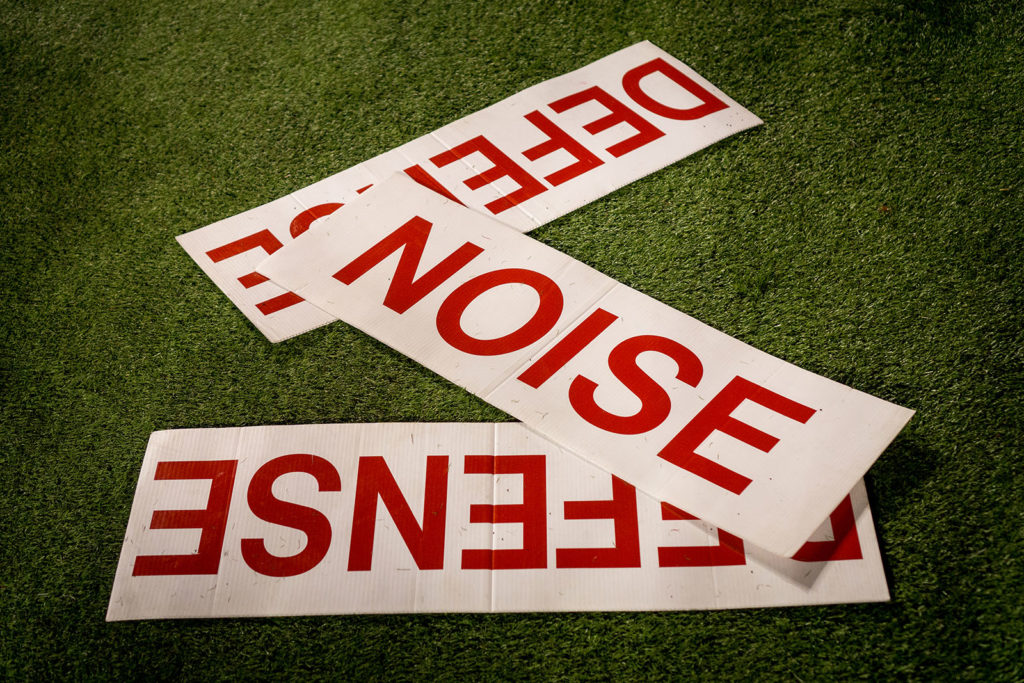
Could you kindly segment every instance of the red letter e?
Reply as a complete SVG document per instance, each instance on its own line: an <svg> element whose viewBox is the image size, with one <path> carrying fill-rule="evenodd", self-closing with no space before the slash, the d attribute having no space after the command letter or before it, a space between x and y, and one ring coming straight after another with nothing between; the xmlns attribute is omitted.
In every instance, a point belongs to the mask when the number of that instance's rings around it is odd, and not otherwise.
<svg viewBox="0 0 1024 683"><path fill-rule="evenodd" d="M202 529L197 553L180 555L141 555L137 557L132 572L132 576L178 575L193 575L214 574L218 572L237 461L233 460L215 461L167 461L158 463L154 480L180 480L211 479L211 487L206 509L174 510L155 510L150 524L150 529Z"/></svg>

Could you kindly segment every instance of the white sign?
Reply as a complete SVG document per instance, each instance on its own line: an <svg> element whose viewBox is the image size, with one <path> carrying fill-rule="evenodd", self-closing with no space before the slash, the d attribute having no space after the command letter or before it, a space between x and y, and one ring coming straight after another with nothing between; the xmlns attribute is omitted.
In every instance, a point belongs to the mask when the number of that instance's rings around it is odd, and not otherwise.
<svg viewBox="0 0 1024 683"><path fill-rule="evenodd" d="M586 463L519 424L353 424L177 430L153 433L144 459L107 614L107 620L166 618L372 613L707 609L889 600L863 483L858 483L794 559L779 558L697 521L685 512L638 493L630 485Z"/></svg>
<svg viewBox="0 0 1024 683"><path fill-rule="evenodd" d="M913 412L804 370L751 347L610 278L560 252L396 174L260 264L260 272L333 315L348 322L519 419L548 438L655 497L686 508L699 517L780 555L791 555L848 492L909 419Z"/></svg>
<svg viewBox="0 0 1024 683"><path fill-rule="evenodd" d="M648 42L640 42L583 68L539 84L404 145L277 200L178 237L178 241L207 274L270 341L280 341L332 321L331 316L270 282L255 268L260 261L377 182L401 172L425 186L521 231L528 231L733 134L760 124L760 120L681 62Z"/></svg>

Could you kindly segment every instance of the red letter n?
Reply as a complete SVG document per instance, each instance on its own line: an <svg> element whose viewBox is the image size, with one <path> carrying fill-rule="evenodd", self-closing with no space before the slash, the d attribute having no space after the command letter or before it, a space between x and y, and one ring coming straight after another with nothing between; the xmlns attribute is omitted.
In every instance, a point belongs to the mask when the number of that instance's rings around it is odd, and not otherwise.
<svg viewBox="0 0 1024 683"><path fill-rule="evenodd" d="M448 457L440 455L427 456L423 517L422 527L417 521L383 457L362 457L359 461L348 567L348 571L367 571L371 569L376 522L378 496L387 509L418 567L422 570L443 568L448 474Z"/></svg>
<svg viewBox="0 0 1024 683"><path fill-rule="evenodd" d="M203 509L177 510L155 510L150 524L150 529L202 529L197 553L181 555L141 555L137 557L133 569L133 576L217 574L223 544L237 461L233 460L214 461L168 461L158 463L154 480L182 480L211 479L211 484L207 507Z"/></svg>
<svg viewBox="0 0 1024 683"><path fill-rule="evenodd" d="M406 311L481 253L483 249L471 243L467 242L417 279L415 277L432 224L419 216L415 216L332 276L344 284L349 285L393 253L401 249L401 255L383 303L387 307L400 314Z"/></svg>

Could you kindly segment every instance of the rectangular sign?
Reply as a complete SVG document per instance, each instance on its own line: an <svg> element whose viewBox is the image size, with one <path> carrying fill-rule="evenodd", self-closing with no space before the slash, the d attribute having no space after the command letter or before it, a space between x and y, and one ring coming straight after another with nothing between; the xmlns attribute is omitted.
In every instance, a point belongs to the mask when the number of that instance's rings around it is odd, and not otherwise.
<svg viewBox="0 0 1024 683"><path fill-rule="evenodd" d="M107 620L167 618L373 613L712 609L889 600L887 588L863 483L859 483L793 559L779 558L698 521L683 510L638 493L631 485L577 458L519 424L420 424L291 425L287 426L176 430L153 433L144 459L107 613Z"/></svg>
<svg viewBox="0 0 1024 683"><path fill-rule="evenodd" d="M402 172L425 186L520 231L526 232L733 134L760 124L760 120L680 61L645 40L580 69L539 84L390 151L277 200L178 237L178 241L207 274L271 342L283 340L332 321L333 317L269 281L255 268L260 261L377 182Z"/></svg>
<svg viewBox="0 0 1024 683"><path fill-rule="evenodd" d="M655 497L687 508L702 519L781 555L790 556L860 478L909 419L913 412L801 369L740 342L490 218L452 202L399 174L380 184L262 263L259 271L333 315L371 335L510 414L548 438Z"/></svg>

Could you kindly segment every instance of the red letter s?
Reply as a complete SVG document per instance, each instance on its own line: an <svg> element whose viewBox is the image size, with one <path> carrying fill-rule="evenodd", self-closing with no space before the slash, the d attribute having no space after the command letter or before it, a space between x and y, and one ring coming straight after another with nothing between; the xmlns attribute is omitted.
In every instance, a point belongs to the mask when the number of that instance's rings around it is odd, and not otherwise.
<svg viewBox="0 0 1024 683"><path fill-rule="evenodd" d="M676 362L678 370L676 378L695 388L703 375L703 367L696 355L686 347L668 338L656 335L639 335L619 343L609 354L608 364L611 371L642 403L640 410L632 415L624 416L611 413L597 405L594 396L598 384L581 375L574 379L569 388L569 401L579 415L592 424L606 431L621 434L640 434L655 428L668 417L671 407L670 399L666 391L637 365L637 358L642 352L653 351L662 353Z"/></svg>
<svg viewBox="0 0 1024 683"><path fill-rule="evenodd" d="M341 491L340 475L330 462L318 456L306 454L292 454L275 458L259 468L250 481L247 497L249 507L255 515L264 521L302 531L307 537L306 547L297 554L286 557L275 556L268 552L262 539L245 538L241 542L241 552L246 563L255 571L268 576L281 577L294 576L310 570L322 561L330 546L332 533L329 521L324 515L315 509L278 499L272 494L272 486L279 477L287 473L300 472L312 475L316 480L320 491Z"/></svg>

